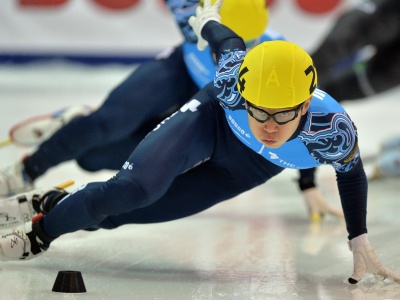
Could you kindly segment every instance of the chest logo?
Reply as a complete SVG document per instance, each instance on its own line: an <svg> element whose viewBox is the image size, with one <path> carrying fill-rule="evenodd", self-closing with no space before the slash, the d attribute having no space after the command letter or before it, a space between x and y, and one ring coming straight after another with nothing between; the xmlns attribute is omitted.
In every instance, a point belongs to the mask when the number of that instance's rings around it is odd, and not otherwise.
<svg viewBox="0 0 400 300"><path fill-rule="evenodd" d="M276 154L272 152L268 152L270 155L270 159L279 159L279 156Z"/></svg>

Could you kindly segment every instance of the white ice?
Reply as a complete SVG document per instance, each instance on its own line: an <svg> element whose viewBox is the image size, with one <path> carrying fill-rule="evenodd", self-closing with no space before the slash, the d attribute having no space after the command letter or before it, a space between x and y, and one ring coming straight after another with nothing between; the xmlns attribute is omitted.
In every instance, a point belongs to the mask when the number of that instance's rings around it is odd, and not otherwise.
<svg viewBox="0 0 400 300"><path fill-rule="evenodd" d="M352 255L347 246L347 234L344 222L327 216L321 223L312 224L308 221L306 207L296 184L297 172L288 170L279 176L257 188L195 216L180 220L161 224L124 226L112 231L101 230L94 232L81 231L63 236L55 241L47 253L31 262L0 262L0 299L7 299L166 299L170 300L201 299L280 299L363 300L400 299L400 285L387 281L379 281L369 274L356 286L348 285L347 278L352 274ZM19 66L0 65L0 137L7 138L9 128L14 124L29 117L52 112L62 107L74 104L100 105L110 89L122 80L133 68L117 66L87 67L58 63ZM400 186L398 178L369 183L368 219L369 239L382 260L387 266L400 272L399 196ZM399 132L400 89L395 89L381 95L357 102L344 102L345 107L358 127L362 154L369 157L377 153L381 142ZM69 191L88 181L106 180L114 173L109 171L94 173L82 172L74 162L67 162L52 169L37 181L37 186L53 186L71 178L77 182ZM59 270L76 270L82 272L87 292L80 294L64 294L50 291ZM318 184L332 205L340 206L333 169L325 166L318 171ZM0 168L10 164L34 149L11 146L0 148ZM371 163L366 165L367 174L371 173Z"/></svg>

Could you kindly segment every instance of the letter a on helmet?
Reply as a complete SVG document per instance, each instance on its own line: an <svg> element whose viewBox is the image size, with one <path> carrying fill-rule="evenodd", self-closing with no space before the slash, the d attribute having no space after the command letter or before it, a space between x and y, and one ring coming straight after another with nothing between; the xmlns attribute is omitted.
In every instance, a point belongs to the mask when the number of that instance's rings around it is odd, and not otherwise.
<svg viewBox="0 0 400 300"><path fill-rule="evenodd" d="M308 53L296 44L285 41L269 41L258 45L247 53L241 66L239 71L238 86L238 90L245 99L254 105L269 108L287 108L296 106L304 102L311 96L315 89L317 84L317 74L312 60Z"/></svg>

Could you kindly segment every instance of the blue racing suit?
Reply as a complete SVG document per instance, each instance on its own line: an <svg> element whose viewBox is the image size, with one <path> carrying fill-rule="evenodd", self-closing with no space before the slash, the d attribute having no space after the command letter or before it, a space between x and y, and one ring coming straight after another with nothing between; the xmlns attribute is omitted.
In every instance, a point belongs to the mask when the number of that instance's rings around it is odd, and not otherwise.
<svg viewBox="0 0 400 300"><path fill-rule="evenodd" d="M196 213L262 184L288 167L298 169L327 164L332 165L336 172L339 190L350 239L367 232L366 217L367 182L359 152L356 128L344 109L327 94L320 90L315 91L307 114L302 117L299 127L287 143L277 149L268 149L256 140L248 128L244 102L236 88L237 70L246 53L243 41L227 28L214 22L208 22L202 32L212 47L217 44L222 48L213 49L220 61L216 78L197 93L184 105L154 128L135 148L118 173L108 181L88 183L64 198L42 219L44 231L52 238L81 229L114 228L124 224L158 222L176 219ZM235 99L228 102L224 99Z"/></svg>

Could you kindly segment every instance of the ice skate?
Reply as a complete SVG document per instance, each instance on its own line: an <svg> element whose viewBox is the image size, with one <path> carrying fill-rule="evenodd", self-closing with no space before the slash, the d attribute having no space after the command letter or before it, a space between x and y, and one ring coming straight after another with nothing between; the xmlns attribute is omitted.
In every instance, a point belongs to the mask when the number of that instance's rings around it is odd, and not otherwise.
<svg viewBox="0 0 400 300"><path fill-rule="evenodd" d="M63 189L75 183L71 180L61 184L56 187L46 188L35 188L23 193L18 194L8 198L0 200L0 231L12 229L29 221L39 213L45 214L51 210L55 206L58 201L68 194L68 193Z"/></svg>
<svg viewBox="0 0 400 300"><path fill-rule="evenodd" d="M45 252L49 248L50 242L54 239L49 238L45 235L40 227L39 220L41 217L40 215L37 220L31 221L25 224L25 229L14 229L11 233L4 235L0 237L0 260L5 261L16 260L29 260L38 256ZM42 238L38 238L40 234Z"/></svg>
<svg viewBox="0 0 400 300"><path fill-rule="evenodd" d="M73 106L62 109L52 114L37 116L19 123L12 127L9 134L11 142L18 145L29 146L34 146L39 144L46 140L58 130L76 117L88 115L92 110L89 106L80 105L78 106Z"/></svg>
<svg viewBox="0 0 400 300"><path fill-rule="evenodd" d="M33 188L33 183L23 170L23 165L22 161L20 161L3 169L0 169L0 197L4 197L8 196L22 192L27 191Z"/></svg>

